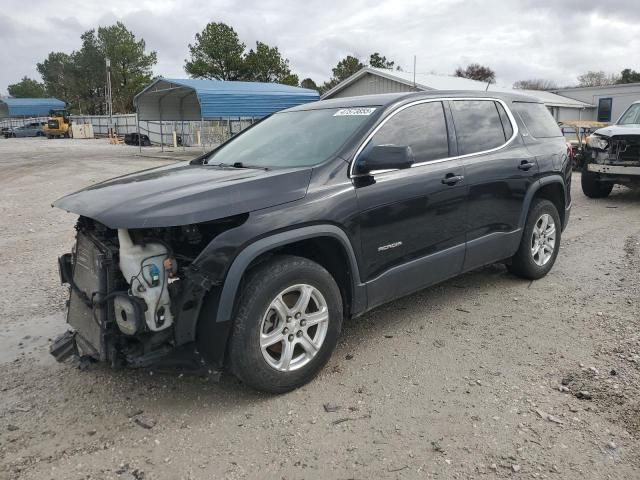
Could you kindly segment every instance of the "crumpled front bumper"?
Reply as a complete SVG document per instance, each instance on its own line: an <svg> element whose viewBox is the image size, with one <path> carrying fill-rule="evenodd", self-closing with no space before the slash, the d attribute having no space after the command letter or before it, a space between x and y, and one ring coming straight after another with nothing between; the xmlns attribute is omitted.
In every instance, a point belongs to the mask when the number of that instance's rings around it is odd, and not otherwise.
<svg viewBox="0 0 640 480"><path fill-rule="evenodd" d="M640 166L631 166L615 165L603 164L591 163L586 166L588 171L597 173L615 175L625 175L640 176Z"/></svg>

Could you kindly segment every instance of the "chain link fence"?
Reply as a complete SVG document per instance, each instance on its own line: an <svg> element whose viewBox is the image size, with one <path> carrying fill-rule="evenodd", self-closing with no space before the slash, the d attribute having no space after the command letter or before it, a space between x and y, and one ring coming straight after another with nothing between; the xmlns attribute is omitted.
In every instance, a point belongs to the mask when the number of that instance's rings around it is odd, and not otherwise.
<svg viewBox="0 0 640 480"><path fill-rule="evenodd" d="M174 141L173 135L175 131L179 143L186 146L201 146L208 148L215 147L256 122L259 118L232 118L216 120L194 121L162 121L141 121L138 128L135 114L112 115L111 123L114 134L122 136L131 133L139 132L148 136L153 145L173 145ZM108 116L92 115L71 115L71 122L77 124L92 124L94 133L98 137L105 137L109 134L110 120ZM30 123L47 121L47 117L26 117L22 118L8 118L0 120L0 128L16 128Z"/></svg>
<svg viewBox="0 0 640 480"><path fill-rule="evenodd" d="M232 136L256 122L257 118L243 118L197 121L162 121L140 121L138 126L135 114L113 115L112 120L113 132L117 135L122 135L139 132L148 136L151 142L156 145L174 145L174 131L178 138L178 142L186 146L196 146L213 147L222 143ZM92 123L95 136L107 136L110 128L109 117L102 116L75 115L71 117L73 123L82 124Z"/></svg>

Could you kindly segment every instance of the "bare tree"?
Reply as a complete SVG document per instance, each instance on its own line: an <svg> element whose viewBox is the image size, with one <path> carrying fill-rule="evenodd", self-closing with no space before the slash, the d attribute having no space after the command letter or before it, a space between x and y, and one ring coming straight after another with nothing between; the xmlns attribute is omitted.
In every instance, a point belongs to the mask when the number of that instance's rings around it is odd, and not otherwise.
<svg viewBox="0 0 640 480"><path fill-rule="evenodd" d="M465 68L458 67L454 73L454 76L459 77L467 78L480 81L491 83L495 83L496 74L491 68L475 63L469 65Z"/></svg>
<svg viewBox="0 0 640 480"><path fill-rule="evenodd" d="M616 84L618 80L618 76L614 74L608 74L603 71L589 71L577 77L580 87L603 86L611 85Z"/></svg>
<svg viewBox="0 0 640 480"><path fill-rule="evenodd" d="M516 81L513 85L514 90L515 89L540 90L550 90L557 89L558 85L552 80L540 79L529 79L527 80L522 80Z"/></svg>

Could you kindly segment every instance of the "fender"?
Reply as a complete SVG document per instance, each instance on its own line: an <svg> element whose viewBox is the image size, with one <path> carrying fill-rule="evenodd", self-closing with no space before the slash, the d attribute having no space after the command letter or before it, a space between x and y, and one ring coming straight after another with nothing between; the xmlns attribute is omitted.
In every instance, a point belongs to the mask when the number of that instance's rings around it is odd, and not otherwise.
<svg viewBox="0 0 640 480"><path fill-rule="evenodd" d="M347 254L352 274L353 282L352 288L353 290L352 313L362 313L366 307L366 287L360 280L357 260L351 243L345 232L337 226L326 224L298 228L269 236L256 241L243 249L232 262L224 281L219 301L215 323L231 321L235 301L242 276L252 261L260 255L275 248L302 240L318 237L328 236L338 240L343 246Z"/></svg>
<svg viewBox="0 0 640 480"><path fill-rule="evenodd" d="M565 209L567 208L566 203L566 186L562 177L560 174L553 174L539 179L533 183L527 192L523 204L523 208L521 212L518 225L523 232L530 206L532 200L537 191L544 186L554 183L558 183L561 185L563 192L563 196L565 200ZM564 218L566 212L558 212ZM567 223L563 221L563 227Z"/></svg>

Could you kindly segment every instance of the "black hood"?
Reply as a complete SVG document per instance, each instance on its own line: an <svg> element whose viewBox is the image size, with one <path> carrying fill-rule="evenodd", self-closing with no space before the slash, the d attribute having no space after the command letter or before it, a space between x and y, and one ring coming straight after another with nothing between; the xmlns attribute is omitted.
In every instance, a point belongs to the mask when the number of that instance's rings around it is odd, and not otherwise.
<svg viewBox="0 0 640 480"><path fill-rule="evenodd" d="M111 228L131 228L164 227L204 222L265 208L297 200L305 196L311 175L311 168L264 171L259 169L233 168L180 163L118 177L92 186L56 200L52 206L96 220Z"/></svg>

